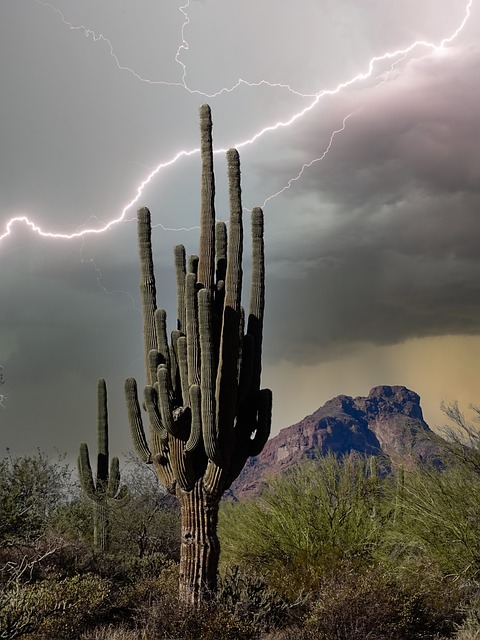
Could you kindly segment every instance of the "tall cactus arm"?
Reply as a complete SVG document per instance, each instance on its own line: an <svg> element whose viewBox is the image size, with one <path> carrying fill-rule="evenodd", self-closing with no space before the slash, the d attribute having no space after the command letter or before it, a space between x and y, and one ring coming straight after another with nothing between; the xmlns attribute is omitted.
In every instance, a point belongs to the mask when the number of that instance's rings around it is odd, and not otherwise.
<svg viewBox="0 0 480 640"><path fill-rule="evenodd" d="M198 304L200 335L202 359L201 366L201 417L203 440L206 454L210 461L221 466L222 458L219 443L217 424L215 420L216 412L215 385L215 371L211 301L211 294L204 288L198 292Z"/></svg>
<svg viewBox="0 0 480 640"><path fill-rule="evenodd" d="M259 455L269 437L271 425L272 395L269 389L260 390L263 325L265 299L264 226L263 213L260 208L255 208L252 213L252 280L250 294L249 315L246 334L244 339L240 377L237 418L235 429L235 454L225 483L228 487L238 475L249 457Z"/></svg>
<svg viewBox="0 0 480 640"><path fill-rule="evenodd" d="M144 357L147 381L150 385L154 382L149 379L150 374L149 363L149 354L151 350L157 348L157 343L154 318L156 307L156 290L153 261L151 242L151 233L150 212L147 207L143 207L138 210L138 236L141 270L140 287L142 303L142 310L144 325Z"/></svg>
<svg viewBox="0 0 480 640"><path fill-rule="evenodd" d="M181 336L177 342L177 355L178 369L180 380L182 404L187 407L190 403L190 400L188 378L188 370L187 341L186 336Z"/></svg>
<svg viewBox="0 0 480 640"><path fill-rule="evenodd" d="M120 487L120 475L119 460L116 456L111 459L110 468L108 481L107 492L107 497L111 498L115 498Z"/></svg>
<svg viewBox="0 0 480 640"><path fill-rule="evenodd" d="M130 378L125 381L125 394L129 421L133 443L136 451L140 458L146 463L152 464L152 455L148 446L144 430L140 407L138 399L137 386L135 379Z"/></svg>
<svg viewBox="0 0 480 640"><path fill-rule="evenodd" d="M264 241L263 237L264 231L263 211L259 208L255 208L252 212L252 278L250 294L249 315L247 326L247 335L252 337L253 343L250 388L245 396L239 398L239 416L238 427L251 433L250 424L257 424L257 408L260 400L258 395L260 390L264 308L265 304L265 270ZM250 354L246 353L242 366L246 367Z"/></svg>
<svg viewBox="0 0 480 640"><path fill-rule="evenodd" d="M215 228L216 252L216 279L215 302L215 307L214 311L218 318L221 318L223 314L225 290L225 282L227 263L227 235L226 224L223 222L217 222Z"/></svg>
<svg viewBox="0 0 480 640"><path fill-rule="evenodd" d="M125 384L125 394L130 427L133 441L136 452L143 461L149 464L153 463L158 476L164 487L171 493L175 493L175 485L176 483L169 459L168 442L163 442L158 434L151 432L152 440L155 445L155 453L153 456L148 446L144 431L140 407L138 399L136 380L130 377Z"/></svg>
<svg viewBox="0 0 480 640"><path fill-rule="evenodd" d="M106 384L104 379L99 379L97 386L97 467L96 483L97 490L107 482L108 476L109 453L108 442L108 417Z"/></svg>
<svg viewBox="0 0 480 640"><path fill-rule="evenodd" d="M149 353L148 359L149 365L149 374L148 379L152 381L151 384L154 385L156 380L157 370L160 363L160 357L158 352L156 349L152 349Z"/></svg>
<svg viewBox="0 0 480 640"><path fill-rule="evenodd" d="M242 355L240 369L240 373L238 390L237 407L239 407L251 389L254 364L254 337L247 333L243 338Z"/></svg>
<svg viewBox="0 0 480 640"><path fill-rule="evenodd" d="M243 229L242 216L241 186L240 181L240 158L237 150L232 148L227 151L227 163L229 187L230 217L229 225L230 227L228 243L227 262L227 267L225 281L226 297L225 304L239 312L241 304L242 278Z"/></svg>
<svg viewBox="0 0 480 640"><path fill-rule="evenodd" d="M189 258L188 268L188 272L193 273L194 273L198 280L198 270L199 256L195 255L191 255Z"/></svg>
<svg viewBox="0 0 480 640"><path fill-rule="evenodd" d="M158 364L165 364L170 369L170 355L167 334L166 311L163 309L157 309L155 312L155 322L156 334L157 348L159 355L159 359Z"/></svg>
<svg viewBox="0 0 480 640"><path fill-rule="evenodd" d="M192 385L189 389L191 413L191 429L190 436L185 445L185 452L188 453L194 452L198 450L202 441L201 401L201 391L199 385Z"/></svg>
<svg viewBox="0 0 480 640"><path fill-rule="evenodd" d="M89 457L88 447L86 443L81 443L78 461L78 466L80 482L83 490L90 499L95 500L96 498L96 489Z"/></svg>
<svg viewBox="0 0 480 640"><path fill-rule="evenodd" d="M202 163L201 185L200 240L200 249L198 269L198 282L209 291L213 291L215 239L215 208L214 204L215 194L215 188L213 164L212 120L210 107L204 103L200 108L201 159Z"/></svg>
<svg viewBox="0 0 480 640"><path fill-rule="evenodd" d="M177 292L177 329L184 333L186 331L185 326L186 326L184 298L185 286L186 264L186 254L184 245L179 244L174 247L174 259L176 276Z"/></svg>
<svg viewBox="0 0 480 640"><path fill-rule="evenodd" d="M239 333L241 309L242 268L241 264L243 248L243 235L240 178L240 165L238 152L234 149L228 149L227 157L230 203L230 224L227 259L227 269L225 285L225 296L218 368L216 386L216 419L223 456L228 460L230 455L233 442L233 429L236 407L238 372Z"/></svg>
<svg viewBox="0 0 480 640"><path fill-rule="evenodd" d="M250 443L249 456L256 456L260 454L264 447L270 435L271 426L272 408L273 397L270 389L261 389L258 395L258 411L255 431L251 434Z"/></svg>
<svg viewBox="0 0 480 640"><path fill-rule="evenodd" d="M168 433L162 422L162 420L158 405L158 393L154 387L146 386L144 392L145 405L148 413L151 427L156 433L162 441L167 441L168 437Z"/></svg>
<svg viewBox="0 0 480 640"><path fill-rule="evenodd" d="M178 329L171 332L171 344L169 349L170 353L170 375L171 387L175 396L180 398L182 391L182 383L180 378L181 374L179 363L178 341L184 336Z"/></svg>
<svg viewBox="0 0 480 640"><path fill-rule="evenodd" d="M240 473L249 457L259 455L263 448L270 434L272 409L272 392L268 389L261 389L257 396L257 403L254 408L246 413L244 411L239 414L235 430L235 436L234 447L235 455L232 457L230 466L225 480L224 489L228 489ZM252 419L252 412L254 416Z"/></svg>
<svg viewBox="0 0 480 640"><path fill-rule="evenodd" d="M119 461L118 457L113 457L111 461L107 491L107 496L109 499L109 505L119 507L123 506L128 503L131 497L127 485L120 485L120 476Z"/></svg>
<svg viewBox="0 0 480 640"><path fill-rule="evenodd" d="M216 282L225 281L227 261L227 231L225 222L220 221L215 224L215 248L216 270Z"/></svg>
<svg viewBox="0 0 480 640"><path fill-rule="evenodd" d="M189 386L193 384L200 384L200 348L199 339L198 318L196 288L196 277L194 273L187 273L185 280L185 298L186 320L187 353L188 373L188 382Z"/></svg>
<svg viewBox="0 0 480 640"><path fill-rule="evenodd" d="M247 329L247 333L253 336L254 340L254 357L252 387L254 390L258 390L260 386L263 327L265 300L265 265L264 242L264 220L262 208L257 207L253 209L251 218L252 240L252 277L250 295L249 315Z"/></svg>

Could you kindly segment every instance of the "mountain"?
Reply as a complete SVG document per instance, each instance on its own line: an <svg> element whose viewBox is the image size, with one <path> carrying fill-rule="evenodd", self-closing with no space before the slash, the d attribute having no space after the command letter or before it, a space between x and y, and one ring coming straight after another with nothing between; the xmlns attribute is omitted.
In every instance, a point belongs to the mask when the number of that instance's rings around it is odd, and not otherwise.
<svg viewBox="0 0 480 640"><path fill-rule="evenodd" d="M403 386L377 386L372 389L367 397L351 397L344 395L337 396L299 422L282 430L279 434L268 441L260 455L249 460L238 478L232 486L232 493L236 498L258 493L265 484L265 477L279 474L304 458L313 459L330 451L338 455L354 453L386 456L393 465L401 464L408 465L415 461L426 462L440 459L442 439L431 430L423 418L419 395Z"/></svg>

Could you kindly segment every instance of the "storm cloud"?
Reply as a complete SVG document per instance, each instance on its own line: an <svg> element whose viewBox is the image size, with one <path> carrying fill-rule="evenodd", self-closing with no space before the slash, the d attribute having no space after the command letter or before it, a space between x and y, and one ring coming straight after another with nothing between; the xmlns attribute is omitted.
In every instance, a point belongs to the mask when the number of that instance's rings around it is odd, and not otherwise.
<svg viewBox="0 0 480 640"><path fill-rule="evenodd" d="M480 333L480 206L480 158L477 133L480 129L480 5L474 0L469 21L455 39L439 51L420 45L405 55L374 64L371 76L336 92L337 85L368 71L370 58L408 47L416 40L440 41L452 35L465 16L466 5L455 0L367 0L309 0L303 3L247 0L237 4L217 0L163 3L147 0L140 8L124 0L79 3L33 0L6 5L0 24L0 84L2 92L0 175L0 236L13 216L27 216L45 231L68 234L124 217L106 233L67 240L42 238L20 222L0 244L0 364L4 377L5 410L0 406L0 454L8 445L18 452L57 448L75 457L80 440L95 440L95 383L100 376L108 379L113 453L130 449L122 391L125 377L143 378L138 283L139 273L134 220L136 207L146 204L152 209L159 304L167 309L170 329L175 325L172 246L182 241L190 254L197 251L199 198L198 107L204 101L212 105L216 149L239 145L245 208L266 204L267 300L265 335L265 383L280 391L274 415L274 430L328 400L318 390L332 371L324 393L365 394L365 369L372 384L408 383L415 349L430 354L442 336L475 337ZM215 155L218 218L226 220L228 204L224 153ZM391 349L406 378L393 378L393 368L381 362L382 349ZM439 386L414 389L438 404L445 391ZM138 186L160 163L165 165L137 197ZM356 358L349 377L339 373L347 357ZM248 218L247 214L245 282L248 289ZM278 126L310 107L289 126ZM451 363L453 351L438 343ZM270 128L251 144L245 143L265 128ZM192 154L172 162L181 149Z"/></svg>
<svg viewBox="0 0 480 640"><path fill-rule="evenodd" d="M409 63L395 81L351 93L335 107L342 115L355 111L327 158L305 170L303 177L283 195L292 207L292 221L270 252L271 313L284 320L276 325L273 351L296 361L317 361L348 342L365 341L377 344L392 344L411 338L451 334L470 335L480 332L480 253L477 245L480 232L480 155L475 133L480 127L479 46L469 46L451 55L437 54ZM320 116L316 124L311 118L308 129L299 126L286 143L292 147L292 155L300 150L305 157L314 158L321 155L325 127ZM295 202L302 202L301 211L295 211ZM268 179L268 163L261 167Z"/></svg>

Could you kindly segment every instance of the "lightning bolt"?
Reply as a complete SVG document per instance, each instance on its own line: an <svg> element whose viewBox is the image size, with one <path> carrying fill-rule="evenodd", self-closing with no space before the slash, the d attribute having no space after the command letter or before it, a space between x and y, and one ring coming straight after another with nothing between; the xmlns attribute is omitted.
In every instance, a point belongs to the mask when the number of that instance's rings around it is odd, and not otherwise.
<svg viewBox="0 0 480 640"><path fill-rule="evenodd" d="M126 296L131 300L132 306L137 312L141 314L141 309L137 306L133 297L128 291L115 289L116 290L110 290L105 287L103 283L103 277L101 268L98 266L93 257L88 258L84 257L83 252L85 248L83 244L80 251L80 260L81 264L88 264L92 266L95 273L97 284L102 291L107 294L111 296L117 294L121 294Z"/></svg>
<svg viewBox="0 0 480 640"><path fill-rule="evenodd" d="M218 93L208 94L188 88L186 84L187 69L180 59L182 51L188 49L188 44L185 39L185 30L189 23L188 13L189 1L179 9L185 17L181 34L182 42L177 51L175 59L182 68L182 81L175 83L163 81L152 81L141 76L132 69L121 65L110 41L102 35L97 35L92 31L83 26L75 26L66 20L61 11L42 0L34 0L36 3L50 8L58 14L64 24L73 30L83 30L85 37L92 37L94 41L101 41L106 43L119 69L133 74L138 80L152 84L161 84L173 86L181 86L191 93L197 93L205 97L215 97L224 92L231 92L242 84L252 87L267 85L271 87L281 87L304 98L313 98L307 106L295 113L289 118L264 127L249 138L238 142L232 146L239 148L254 144L258 140L268 134L291 126L315 108L323 98L338 94L346 88L373 77L376 64L387 61L392 61L392 67L416 49L421 48L433 51L442 51L458 37L470 18L473 0L469 0L465 10L463 19L451 35L442 39L438 44L424 40L416 40L406 48L388 52L370 59L366 71L360 73L330 89L323 89L314 94L301 94L292 89L289 85L273 84L263 80L257 83L250 83L241 79L232 87L221 89ZM92 234L102 234L124 220L128 211L138 202L146 186L164 169L174 164L179 160L199 153L199 147L191 150L182 150L169 160L156 166L137 187L136 194L125 206L118 217L111 220L103 226L96 228L85 228L70 234L57 233L43 230L25 215L14 216L7 222L6 229L0 237L0 242L11 235L13 227L21 222L41 237L68 240ZM344 118L341 128L333 132L325 153L321 156L304 165L298 175L290 180L286 187L266 199L265 203L284 192L291 184L300 178L304 170L325 157L331 147L334 137L344 130L348 119L353 113ZM226 149L215 149L216 154L225 153Z"/></svg>
<svg viewBox="0 0 480 640"><path fill-rule="evenodd" d="M181 81L174 82L162 80L154 80L144 77L132 68L121 64L110 39L101 34L96 33L84 25L75 25L66 19L61 10L49 3L42 0L34 0L37 4L50 9L58 15L62 23L71 30L82 32L87 39L92 38L93 42L105 43L118 69L131 75L138 81L151 85L175 86L183 88L192 95L198 95L207 98L214 98L226 93L232 93L241 86L256 87L265 86L284 89L293 94L303 98L316 96L313 94L307 94L297 91L288 84L280 83L272 83L266 80L262 80L253 83L240 78L231 87L223 87L214 93L209 93L190 88L186 83L187 69L181 58L182 51L189 51L189 45L185 38L185 30L191 22L187 12L190 5L190 0L184 5L179 7L179 11L184 15L184 21L181 28L181 42L175 54L175 61L182 69Z"/></svg>
<svg viewBox="0 0 480 640"><path fill-rule="evenodd" d="M318 157L307 163L303 164L298 174L294 177L289 179L288 183L281 189L275 193L267 197L262 204L262 208L265 208L268 202L280 195L290 188L292 184L301 178L305 170L309 168L316 163L324 159L330 150L336 135L344 131L348 120L360 110L356 110L356 111L344 117L341 127L332 132L330 139L323 153Z"/></svg>

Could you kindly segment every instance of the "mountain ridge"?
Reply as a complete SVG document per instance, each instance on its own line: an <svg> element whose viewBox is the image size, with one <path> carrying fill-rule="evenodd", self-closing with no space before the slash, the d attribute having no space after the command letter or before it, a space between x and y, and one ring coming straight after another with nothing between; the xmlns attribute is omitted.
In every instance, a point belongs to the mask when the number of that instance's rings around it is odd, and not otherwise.
<svg viewBox="0 0 480 640"><path fill-rule="evenodd" d="M439 459L442 439L432 431L424 419L420 403L420 396L415 392L401 385L373 387L368 395L355 397L344 395L336 396L295 424L285 428L267 442L262 452L254 458L250 458L239 476L232 486L232 495L238 498L258 494L267 483L266 478L283 472L303 459L315 459L329 451L337 455L356 454L386 456L394 467L399 464L411 465L415 462L431 462Z"/></svg>

